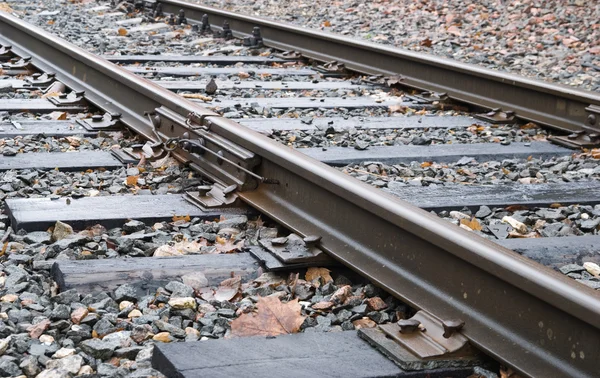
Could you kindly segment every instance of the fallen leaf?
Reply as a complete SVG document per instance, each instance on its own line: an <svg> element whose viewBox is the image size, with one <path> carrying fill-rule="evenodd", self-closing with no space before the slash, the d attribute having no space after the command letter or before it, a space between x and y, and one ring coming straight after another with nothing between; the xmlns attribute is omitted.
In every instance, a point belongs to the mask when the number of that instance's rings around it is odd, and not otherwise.
<svg viewBox="0 0 600 378"><path fill-rule="evenodd" d="M527 207L526 207L522 205L512 205L506 207L505 210L509 212L514 212L518 211L527 210Z"/></svg>
<svg viewBox="0 0 600 378"><path fill-rule="evenodd" d="M138 180L139 176L127 176L126 183L126 185L130 186L134 186L137 185Z"/></svg>
<svg viewBox="0 0 600 378"><path fill-rule="evenodd" d="M203 101L208 102L212 101L212 97L201 95L203 94L193 93L188 93L181 95L185 98L199 99Z"/></svg>
<svg viewBox="0 0 600 378"><path fill-rule="evenodd" d="M551 206L549 207L554 209L562 207L563 206L559 203L554 203L550 205Z"/></svg>
<svg viewBox="0 0 600 378"><path fill-rule="evenodd" d="M429 167L434 163L430 162L424 162L422 163L421 164L421 168L425 168Z"/></svg>
<svg viewBox="0 0 600 378"><path fill-rule="evenodd" d="M326 27L331 27L331 22L328 20L327 20L323 22L323 26Z"/></svg>
<svg viewBox="0 0 600 378"><path fill-rule="evenodd" d="M401 105L392 105L388 107L390 113L407 113L405 112L409 109L405 106Z"/></svg>
<svg viewBox="0 0 600 378"><path fill-rule="evenodd" d="M49 114L50 119L55 120L66 120L67 118L67 114L66 112L54 111Z"/></svg>
<svg viewBox="0 0 600 378"><path fill-rule="evenodd" d="M239 72L238 75L239 78L246 79L250 77L250 75L248 73L244 72Z"/></svg>
<svg viewBox="0 0 600 378"><path fill-rule="evenodd" d="M221 301L229 301L235 297L238 293L241 287L241 276L235 276L235 277L224 280L219 286L214 294L214 299Z"/></svg>
<svg viewBox="0 0 600 378"><path fill-rule="evenodd" d="M126 36L128 33L126 29L124 28L119 28L118 30L118 34L121 36Z"/></svg>
<svg viewBox="0 0 600 378"><path fill-rule="evenodd" d="M206 239L201 239L198 241L183 241L172 244L166 244L161 246L156 249L153 255L155 257L162 257L177 256L186 255L190 253L196 253L200 251L201 247L207 246L208 244Z"/></svg>
<svg viewBox="0 0 600 378"><path fill-rule="evenodd" d="M473 216L470 220L468 219L461 219L460 222L461 224L466 226L475 231L481 231L482 229L482 227L479 221L474 217Z"/></svg>
<svg viewBox="0 0 600 378"><path fill-rule="evenodd" d="M258 299L256 314L243 314L232 321L231 326L232 335L244 337L249 336L275 336L285 334L297 333L306 317L301 315L301 310L302 306L298 303L298 298L283 304L277 297L262 297Z"/></svg>
<svg viewBox="0 0 600 378"><path fill-rule="evenodd" d="M323 268L312 267L307 270L305 276L305 280L311 282L314 286L318 288L321 284L325 284L334 281L330 274L330 270Z"/></svg>
<svg viewBox="0 0 600 378"><path fill-rule="evenodd" d="M427 47L431 47L432 45L432 40L428 38L424 39L426 40L421 41L421 46Z"/></svg>
<svg viewBox="0 0 600 378"><path fill-rule="evenodd" d="M372 320L367 317L363 317L363 318L353 321L352 324L354 325L355 329L368 328L372 328L376 327L377 324Z"/></svg>
<svg viewBox="0 0 600 378"><path fill-rule="evenodd" d="M173 222L182 221L190 222L191 218L189 215L184 215L186 216L173 216L172 219Z"/></svg>
<svg viewBox="0 0 600 378"><path fill-rule="evenodd" d="M66 137L66 139L70 144L71 146L76 147L80 146L81 142L81 138L73 136L68 136L70 137Z"/></svg>
<svg viewBox="0 0 600 378"><path fill-rule="evenodd" d="M233 240L217 236L215 246L218 253L229 253L241 250L244 246L244 242L245 241L241 240L236 243Z"/></svg>

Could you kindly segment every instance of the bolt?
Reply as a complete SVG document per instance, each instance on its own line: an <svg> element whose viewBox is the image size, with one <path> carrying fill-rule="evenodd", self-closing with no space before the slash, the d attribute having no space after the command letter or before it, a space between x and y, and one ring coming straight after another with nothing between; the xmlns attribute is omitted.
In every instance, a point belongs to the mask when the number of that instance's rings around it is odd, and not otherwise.
<svg viewBox="0 0 600 378"><path fill-rule="evenodd" d="M185 13L183 9L180 9L177 19L176 23L180 25L182 24L186 24L187 22L185 15Z"/></svg>
<svg viewBox="0 0 600 378"><path fill-rule="evenodd" d="M505 111L506 118L509 118L514 116L515 114L515 112L513 111Z"/></svg>
<svg viewBox="0 0 600 378"><path fill-rule="evenodd" d="M92 122L98 123L96 122L100 122L105 118L101 115L93 115L92 118Z"/></svg>
<svg viewBox="0 0 600 378"><path fill-rule="evenodd" d="M322 238L321 236L314 235L310 235L303 238L304 244L305 242L306 247L310 248L315 246Z"/></svg>
<svg viewBox="0 0 600 378"><path fill-rule="evenodd" d="M444 330L443 338L447 338L451 337L454 333L458 332L464 327L465 323L465 322L459 319L452 319L450 320L446 320L442 322L442 323Z"/></svg>
<svg viewBox="0 0 600 378"><path fill-rule="evenodd" d="M212 186L208 185L203 185L205 186L199 186L198 188L199 196L206 196L208 192L212 189Z"/></svg>
<svg viewBox="0 0 600 378"><path fill-rule="evenodd" d="M596 115L592 114L589 114L587 118L587 123L590 125L595 125L597 121L597 119Z"/></svg>
<svg viewBox="0 0 600 378"><path fill-rule="evenodd" d="M163 4L159 3L158 4L155 9L153 15L154 18L162 17L163 16L162 5Z"/></svg>
<svg viewBox="0 0 600 378"><path fill-rule="evenodd" d="M404 334L408 334L413 333L418 330L421 324L418 320L414 319L402 319L397 322L397 323L400 328L400 333Z"/></svg>
<svg viewBox="0 0 600 378"><path fill-rule="evenodd" d="M210 27L209 18L207 14L204 14L201 19L200 28L200 33L209 32L211 31Z"/></svg>
<svg viewBox="0 0 600 378"><path fill-rule="evenodd" d="M235 38L233 36L233 34L229 24L227 20L224 20L222 28L222 35L221 37L227 40Z"/></svg>
<svg viewBox="0 0 600 378"><path fill-rule="evenodd" d="M59 99L67 99L67 94L63 93L62 92L59 96Z"/></svg>

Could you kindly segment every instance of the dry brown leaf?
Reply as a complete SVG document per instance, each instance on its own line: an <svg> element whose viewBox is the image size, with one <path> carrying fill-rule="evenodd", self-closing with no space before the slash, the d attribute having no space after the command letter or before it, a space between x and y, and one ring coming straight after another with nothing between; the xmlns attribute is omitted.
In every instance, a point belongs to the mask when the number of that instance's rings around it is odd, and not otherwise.
<svg viewBox="0 0 600 378"><path fill-rule="evenodd" d="M139 176L127 176L126 183L126 185L131 186L137 185L138 180Z"/></svg>
<svg viewBox="0 0 600 378"><path fill-rule="evenodd" d="M190 215L178 216L177 215L172 217L172 221L175 222L180 221L184 221L189 222L191 219Z"/></svg>
<svg viewBox="0 0 600 378"><path fill-rule="evenodd" d="M64 138L69 142L71 146L76 147L80 146L81 142L81 138L73 136L68 137Z"/></svg>
<svg viewBox="0 0 600 378"><path fill-rule="evenodd" d="M377 324L372 320L367 317L363 317L363 318L353 321L352 324L354 325L355 329L366 328L374 328Z"/></svg>
<svg viewBox="0 0 600 378"><path fill-rule="evenodd" d="M421 167L424 168L430 167L432 164L432 162L423 162L422 164L421 162Z"/></svg>
<svg viewBox="0 0 600 378"><path fill-rule="evenodd" d="M241 240L236 243L235 244L233 240L217 236L215 246L218 253L230 253L241 250L244 246L244 242L245 241Z"/></svg>
<svg viewBox="0 0 600 378"><path fill-rule="evenodd" d="M502 367L500 369L500 378L522 378L510 368L506 368Z"/></svg>
<svg viewBox="0 0 600 378"><path fill-rule="evenodd" d="M408 107L401 105L392 105L388 107L390 113L406 113L408 109Z"/></svg>
<svg viewBox="0 0 600 378"><path fill-rule="evenodd" d="M118 30L118 34L121 36L126 36L128 33L126 29L124 28L119 28Z"/></svg>
<svg viewBox="0 0 600 378"><path fill-rule="evenodd" d="M330 270L324 268L312 267L307 270L305 276L305 280L310 282L317 288L321 286L321 284L325 284L329 282L334 281L330 274Z"/></svg>
<svg viewBox="0 0 600 378"><path fill-rule="evenodd" d="M235 277L222 281L214 294L214 299L221 301L229 301L235 297L238 293L241 287L241 277L236 275Z"/></svg>
<svg viewBox="0 0 600 378"><path fill-rule="evenodd" d="M522 205L512 205L506 207L505 210L509 212L514 212L518 211L527 210L527 207L526 207Z"/></svg>
<svg viewBox="0 0 600 378"><path fill-rule="evenodd" d="M550 205L551 206L549 207L554 209L562 207L563 206L559 203L554 203Z"/></svg>
<svg viewBox="0 0 600 378"><path fill-rule="evenodd" d="M427 47L431 47L432 45L432 40L428 38L424 39L426 40L421 41L421 46Z"/></svg>
<svg viewBox="0 0 600 378"><path fill-rule="evenodd" d="M231 325L232 329L232 335L244 337L249 336L275 336L285 334L297 333L306 317L301 315L301 306L297 299L283 304L277 297L262 297L258 299L257 308L258 310L256 314L244 314L232 321Z"/></svg>
<svg viewBox="0 0 600 378"><path fill-rule="evenodd" d="M5 3L0 3L0 11L1 11L9 13L13 12L13 10L8 4L4 2Z"/></svg>
<svg viewBox="0 0 600 378"><path fill-rule="evenodd" d="M239 72L238 75L239 78L246 79L250 77L250 75L248 73L244 72Z"/></svg>
<svg viewBox="0 0 600 378"><path fill-rule="evenodd" d="M482 227L479 221L474 217L473 216L470 220L466 219L462 219L461 218L460 223L468 227L472 230L477 231L481 231L482 229Z"/></svg>
<svg viewBox="0 0 600 378"><path fill-rule="evenodd" d="M331 22L329 20L325 20L327 21L324 21L322 25L325 27L331 27Z"/></svg>
<svg viewBox="0 0 600 378"><path fill-rule="evenodd" d="M66 112L54 111L49 114L50 119L55 120L66 120L67 118L67 114Z"/></svg>
<svg viewBox="0 0 600 378"><path fill-rule="evenodd" d="M42 98L57 97L61 95L61 93L60 92L56 92L52 91L54 92L49 92L42 95L41 98Z"/></svg>
<svg viewBox="0 0 600 378"><path fill-rule="evenodd" d="M182 96L185 98L199 99L203 101L208 102L212 101L212 97L201 95L203 94L192 93L188 93L190 94L183 94Z"/></svg>

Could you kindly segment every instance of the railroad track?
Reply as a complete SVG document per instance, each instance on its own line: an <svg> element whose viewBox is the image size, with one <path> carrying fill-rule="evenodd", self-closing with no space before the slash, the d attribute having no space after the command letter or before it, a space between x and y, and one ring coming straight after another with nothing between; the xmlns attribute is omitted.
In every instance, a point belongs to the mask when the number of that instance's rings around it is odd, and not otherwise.
<svg viewBox="0 0 600 378"><path fill-rule="evenodd" d="M454 336L436 339L433 349L465 349L464 342L525 376L594 376L599 368L593 357L598 346L598 281L583 270L582 262L597 262L595 152L580 153L544 141L548 132L529 121L578 135L552 137L564 144L593 145L596 108L600 102L596 95L313 32L177 1L161 1L162 15L153 1L115 11L108 3L85 10L89 16L102 19L109 40L126 41L140 33L171 47L173 56L159 55L152 41L127 48L137 54L105 55L110 63L9 15L1 14L2 51L6 93L0 104L6 115L0 134L3 138L4 211L15 233L4 231L6 260L24 264L43 276L49 267L61 293L54 302L66 305L102 288L123 306L120 317L101 317L117 309L91 306L108 298L90 294L78 345L83 365L109 373L108 358L148 354L139 347L125 351L111 343L125 332L157 334L152 365L169 376L196 376L199 372L232 375L231 359L258 375L276 367L300 374L331 366L331 360L345 356L331 374L360 376L444 374L470 375L475 365L494 369L494 362L476 353L456 358L456 352L431 359L431 350L414 345L447 328ZM303 330L363 328L357 332L400 365L395 365L352 332L306 333L270 339L237 339L194 344L163 344L159 341L219 337L232 332L227 318L256 298L244 291L245 303L219 309L207 325L184 311L210 302L209 290L199 289L198 304L173 302L178 280L200 271L213 289L232 272L250 283L261 270L299 273L301 268L329 266L335 276L349 275L336 264L342 263L410 306L388 299L383 310L375 303L372 287L358 279L352 289L371 299L364 314L347 303L336 303L321 288L306 297L294 282L284 299L301 298L309 320ZM430 332L411 331L406 338L389 330L400 318L414 315ZM165 325L157 308L148 307L141 293L157 295L176 320ZM84 232L59 240L62 222ZM147 256L178 254L185 247L199 253L165 260ZM180 56L186 46L203 46L203 56ZM245 44L228 38L220 26L227 20L233 36L245 37ZM296 352L300 362L268 362ZM277 233L255 218L258 211L270 226L281 225ZM313 357L315 343L326 346L319 358ZM336 277L335 288L343 294L344 279ZM299 51L278 55L267 47ZM409 333L416 323L405 320L402 329ZM7 278L31 275L11 269ZM398 340L393 343L382 336L385 329ZM357 363L381 369L358 371ZM126 317L134 310L143 310L143 316ZM208 32L205 15L216 33ZM506 109L489 114L487 107ZM8 319L18 325L16 312ZM202 222L222 217L221 222Z"/></svg>

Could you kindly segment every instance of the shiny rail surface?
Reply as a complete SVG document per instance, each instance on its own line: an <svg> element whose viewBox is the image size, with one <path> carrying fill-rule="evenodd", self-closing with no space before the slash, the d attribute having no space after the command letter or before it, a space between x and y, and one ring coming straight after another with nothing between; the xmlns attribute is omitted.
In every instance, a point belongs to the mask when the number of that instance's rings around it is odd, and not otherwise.
<svg viewBox="0 0 600 378"><path fill-rule="evenodd" d="M248 156L255 156L259 162L253 172L278 184L257 183L256 187L240 188L239 196L249 204L300 235L321 235L320 247L341 262L369 278L414 307L429 312L442 319L461 318L466 324L462 332L476 347L528 376L598 376L600 372L595 356L600 346L600 294L521 256L514 252L452 225L420 209L359 181L204 108L98 57L5 13L0 13L0 43L12 45L16 54L31 56L35 66L47 72L54 71L58 79L76 90L86 90L86 99L105 111L122 113L125 124L150 140L168 138L167 134L155 130L150 116L159 108L184 118L193 112L205 128L181 128L193 138L207 135L226 141ZM213 170L214 158L206 154L202 159L192 161L193 167L224 184L237 184L235 172ZM185 151L177 151L180 161L189 162L191 158Z"/></svg>

